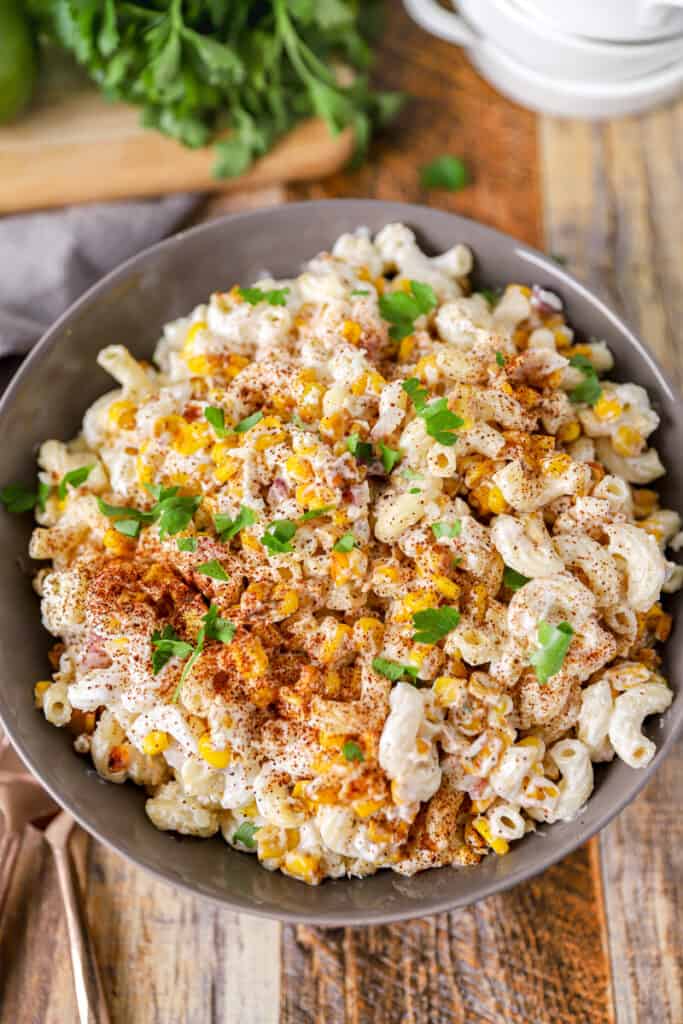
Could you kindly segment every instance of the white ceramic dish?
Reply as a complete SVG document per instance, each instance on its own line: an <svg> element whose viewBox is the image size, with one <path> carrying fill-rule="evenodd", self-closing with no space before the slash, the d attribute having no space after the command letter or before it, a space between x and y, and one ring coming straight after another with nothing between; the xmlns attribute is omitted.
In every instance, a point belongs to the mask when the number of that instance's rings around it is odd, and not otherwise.
<svg viewBox="0 0 683 1024"><path fill-rule="evenodd" d="M636 81L608 85L582 84L554 78L534 72L512 60L499 50L489 45L471 55L473 62L480 72L504 95L536 111L562 117L576 117L595 120L639 113L673 99L683 88L683 63Z"/></svg>
<svg viewBox="0 0 683 1024"><path fill-rule="evenodd" d="M683 0L570 0L519 0L520 6L540 17L560 31L597 39L625 42L640 42L650 39L659 39L683 33Z"/></svg>
<svg viewBox="0 0 683 1024"><path fill-rule="evenodd" d="M595 120L638 113L673 99L683 89L683 59L656 72L630 81L608 82L576 81L543 73L510 56L498 46L476 34L464 21L431 0L403 0L407 11L427 31L466 47L475 66L500 92L517 102L536 111L557 116L585 118ZM458 32L470 33L456 37L453 33L453 21L459 21Z"/></svg>
<svg viewBox="0 0 683 1024"><path fill-rule="evenodd" d="M558 78L583 82L607 83L634 80L661 70L678 61L683 62L683 36L641 44L624 44L595 41L568 35L555 29L553 25L525 12L514 0L459 0L458 9L479 37L474 46L479 46L484 39L498 46L515 60L527 67ZM463 20L454 13L453 26L456 32Z"/></svg>

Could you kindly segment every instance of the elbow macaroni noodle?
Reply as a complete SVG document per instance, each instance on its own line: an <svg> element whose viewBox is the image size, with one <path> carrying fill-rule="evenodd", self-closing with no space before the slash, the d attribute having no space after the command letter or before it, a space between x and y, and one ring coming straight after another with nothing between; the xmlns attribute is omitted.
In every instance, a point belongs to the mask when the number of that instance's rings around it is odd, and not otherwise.
<svg viewBox="0 0 683 1024"><path fill-rule="evenodd" d="M61 641L53 651L54 680L37 683L35 701L51 724L69 727L104 779L146 786L148 816L156 827L205 838L220 833L231 846L307 883L388 868L406 874L442 864L474 865L491 850L500 855L539 823L573 820L593 790L593 763L618 757L637 769L656 753L642 723L668 708L673 695L660 673L657 647L671 628L660 595L680 586L683 573L665 555L683 544L678 513L662 508L647 485L665 472L650 439L659 421L642 386L602 380L590 402L573 400L591 365L598 375L615 370L607 344L575 338L558 295L512 283L493 301L471 290L472 253L461 244L434 258L422 252L410 228L392 223L373 239L365 229L345 235L289 282L260 281L251 289L231 288L165 328L152 365L138 363L122 344L104 349L98 360L119 385L88 409L80 436L71 442L45 441L39 453L40 480L49 490L29 551L50 564L35 577L45 627ZM545 678L538 669L543 629L563 642L565 623L571 638ZM393 307L409 311L394 332Z"/></svg>

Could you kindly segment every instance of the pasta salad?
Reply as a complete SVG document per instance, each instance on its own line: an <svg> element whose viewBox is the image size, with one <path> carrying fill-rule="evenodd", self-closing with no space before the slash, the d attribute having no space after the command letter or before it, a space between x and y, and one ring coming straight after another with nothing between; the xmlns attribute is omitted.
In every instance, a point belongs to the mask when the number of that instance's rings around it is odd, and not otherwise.
<svg viewBox="0 0 683 1024"><path fill-rule="evenodd" d="M49 722L72 731L76 752L89 755L102 778L145 786L147 815L157 828L204 838L220 832L228 844L310 885L327 877L366 876L385 866L405 875L440 865L474 865L490 852L500 856L537 824L572 820L592 794L594 763L618 757L635 769L650 762L656 747L641 729L645 717L665 711L673 699L656 650L672 628L660 596L681 587L683 572L664 552L683 543L679 513L661 508L651 483L665 472L650 438L659 421L642 386L612 381L613 358L605 342L574 337L558 294L513 282L499 292L471 289L472 253L462 244L430 258L406 226L390 223L373 238L365 228L343 236L292 279L233 286L165 328L152 364L138 361L122 346L106 347L97 359L118 385L89 408L75 440L41 445L37 490L6 486L0 497L12 512L36 508L30 555L49 564L35 576L44 625L54 637L51 678L37 682L34 700Z"/></svg>

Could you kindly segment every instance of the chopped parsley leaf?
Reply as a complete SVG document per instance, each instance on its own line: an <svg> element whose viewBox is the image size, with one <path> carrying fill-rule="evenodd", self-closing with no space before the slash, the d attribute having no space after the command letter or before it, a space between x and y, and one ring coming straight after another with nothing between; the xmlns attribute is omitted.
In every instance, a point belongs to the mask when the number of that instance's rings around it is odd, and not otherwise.
<svg viewBox="0 0 683 1024"><path fill-rule="evenodd" d="M217 607L212 603L203 619L203 624L199 631L194 645L180 640L171 626L166 626L163 632L156 631L152 637L152 645L154 649L152 657L153 669L156 675L171 657L176 656L187 659L172 698L172 702L177 702L184 683L203 650L206 640L213 640L223 643L231 643L237 627L231 622L219 616ZM155 655L157 660L155 667Z"/></svg>
<svg viewBox="0 0 683 1024"><path fill-rule="evenodd" d="M255 837L260 827L251 821L243 821L235 832L232 837L232 841L236 843L240 843L248 849L252 850L256 848L257 843Z"/></svg>
<svg viewBox="0 0 683 1024"><path fill-rule="evenodd" d="M602 389L595 368L589 359L583 355L579 354L570 357L569 362L571 366L581 371L585 379L569 393L570 400L574 403L585 403L594 406L602 395Z"/></svg>
<svg viewBox="0 0 683 1024"><path fill-rule="evenodd" d="M478 289L478 293L482 295L492 309L501 298L502 292L500 288L493 289L489 288Z"/></svg>
<svg viewBox="0 0 683 1024"><path fill-rule="evenodd" d="M351 296L368 296L370 293L370 291L366 289L353 289L350 293Z"/></svg>
<svg viewBox="0 0 683 1024"><path fill-rule="evenodd" d="M503 582L505 586L514 591L521 589L525 584L529 582L529 578L526 577L508 566L504 567Z"/></svg>
<svg viewBox="0 0 683 1024"><path fill-rule="evenodd" d="M449 154L445 154L438 157L420 169L420 181L423 189L444 189L450 191L458 191L466 187L470 182L470 177L466 166L462 159Z"/></svg>
<svg viewBox="0 0 683 1024"><path fill-rule="evenodd" d="M59 482L58 489L58 497L62 500L66 499L68 485L78 489L88 478L95 466L92 464L74 469L66 473Z"/></svg>
<svg viewBox="0 0 683 1024"><path fill-rule="evenodd" d="M354 455L358 462L368 463L372 461L373 457L373 445L367 442L362 442L358 433L352 433L347 439L346 446L350 453Z"/></svg>
<svg viewBox="0 0 683 1024"><path fill-rule="evenodd" d="M343 745L342 750L344 758L350 762L356 761L361 762L365 761L363 750L355 741L347 740Z"/></svg>
<svg viewBox="0 0 683 1024"><path fill-rule="evenodd" d="M454 538L460 535L462 527L461 519L457 519L451 524L444 522L437 522L432 524L432 532L437 539L446 538Z"/></svg>
<svg viewBox="0 0 683 1024"><path fill-rule="evenodd" d="M202 496L178 496L179 487L163 488L154 484L145 484L146 489L156 499L156 503L150 511L144 511L129 507L111 505L98 497L99 512L114 520L113 527L128 536L137 536L140 531L125 533L129 529L126 525L122 531L119 526L129 520L138 522L140 527L158 521L160 540L167 534L172 535L179 533L188 526L202 500Z"/></svg>
<svg viewBox="0 0 683 1024"><path fill-rule="evenodd" d="M410 378L402 383L403 390L410 396L417 414L424 420L427 433L444 446L453 446L457 440L457 435L453 432L464 425L464 420L449 410L447 399L443 397L433 399L427 403L428 394L427 389L423 388L417 378Z"/></svg>
<svg viewBox="0 0 683 1024"><path fill-rule="evenodd" d="M237 433L245 433L262 420L264 415L263 411L259 410L237 423L233 430Z"/></svg>
<svg viewBox="0 0 683 1024"><path fill-rule="evenodd" d="M45 504L50 492L50 488L48 484L38 480L37 490L33 491L21 484L9 484L0 491L0 500L10 513L19 514L31 510L36 506L43 512L45 508Z"/></svg>
<svg viewBox="0 0 683 1024"><path fill-rule="evenodd" d="M380 312L383 318L391 324L389 335L394 341L400 341L414 332L415 328L415 322L420 316L428 314L437 306L438 302L435 292L430 285L421 282L410 280L410 292L400 291L389 292L380 296L379 303Z"/></svg>
<svg viewBox="0 0 683 1024"><path fill-rule="evenodd" d="M506 365L506 359L501 351L496 351L495 356L497 365L502 368Z"/></svg>
<svg viewBox="0 0 683 1024"><path fill-rule="evenodd" d="M189 643L180 639L172 626L166 625L162 631L154 631L151 642L153 647L152 662L153 674L157 675L172 657L187 658L193 652L193 646Z"/></svg>
<svg viewBox="0 0 683 1024"><path fill-rule="evenodd" d="M200 574L207 576L222 582L227 582L230 578L221 564L217 559L212 559L196 567L195 571Z"/></svg>
<svg viewBox="0 0 683 1024"><path fill-rule="evenodd" d="M192 536L181 538L177 539L177 546L180 551L189 552L195 552L197 547L197 538Z"/></svg>
<svg viewBox="0 0 683 1024"><path fill-rule="evenodd" d="M252 305L255 305L261 302L266 302L273 306L286 306L286 298L290 291L288 287L280 289L274 289L266 291L256 287L238 287L238 293L242 299Z"/></svg>
<svg viewBox="0 0 683 1024"><path fill-rule="evenodd" d="M434 644L456 628L460 620L460 614L457 609L447 606L439 608L432 608L419 611L413 615L413 624L416 630L412 638L414 642L426 644Z"/></svg>
<svg viewBox="0 0 683 1024"><path fill-rule="evenodd" d="M384 468L387 473L391 473L394 467L401 461L403 454L400 450L393 450L380 441L381 460Z"/></svg>
<svg viewBox="0 0 683 1024"><path fill-rule="evenodd" d="M273 521L269 524L261 538L262 545L267 548L270 554L290 553L293 549L291 541L295 534L297 527L296 523L286 519Z"/></svg>
<svg viewBox="0 0 683 1024"><path fill-rule="evenodd" d="M353 533L349 532L338 539L333 547L333 551L340 553L346 553L351 551L355 547L356 541Z"/></svg>
<svg viewBox="0 0 683 1024"><path fill-rule="evenodd" d="M131 538L138 538L142 524L139 519L130 518L132 519L118 519L113 524L113 528L122 535Z"/></svg>
<svg viewBox="0 0 683 1024"><path fill-rule="evenodd" d="M218 437L223 438L229 433L225 426L225 416L223 408L212 406L207 406L204 410L204 414L205 418L213 428Z"/></svg>
<svg viewBox="0 0 683 1024"><path fill-rule="evenodd" d="M543 684L560 671L575 631L568 622L562 622L555 627L544 621L541 621L538 626L537 635L539 646L530 659L530 664L534 667L539 683Z"/></svg>
<svg viewBox="0 0 683 1024"><path fill-rule="evenodd" d="M299 518L299 522L306 522L325 515L336 508L336 505L329 505L311 509L304 513Z"/></svg>
<svg viewBox="0 0 683 1024"><path fill-rule="evenodd" d="M252 525L257 521L257 516L256 512L247 506L242 505L237 516L233 519L226 514L217 514L214 518L214 524L221 541L225 543L237 535L241 530L247 526Z"/></svg>
<svg viewBox="0 0 683 1024"><path fill-rule="evenodd" d="M414 682L417 678L418 668L415 666L402 664L392 660L381 657L374 657L372 664L373 670L394 682L398 681L407 676L408 680Z"/></svg>

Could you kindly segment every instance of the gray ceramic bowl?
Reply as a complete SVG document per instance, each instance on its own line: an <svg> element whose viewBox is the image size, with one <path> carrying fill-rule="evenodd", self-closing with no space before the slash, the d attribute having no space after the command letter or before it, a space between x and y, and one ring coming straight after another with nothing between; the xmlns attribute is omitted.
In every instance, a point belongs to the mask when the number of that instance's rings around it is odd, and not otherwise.
<svg viewBox="0 0 683 1024"><path fill-rule="evenodd" d="M683 490L683 415L678 397L648 352L626 326L593 295L542 254L472 221L430 209L387 202L354 200L299 204L228 217L178 235L133 258L94 287L60 319L26 360L0 405L0 483L35 479L35 449L45 437L69 438L76 432L86 407L112 384L94 360L104 345L125 342L138 357L149 357L164 323L187 312L214 290L253 279L266 267L276 276L293 275L303 261L329 245L343 232L364 224L374 231L390 221L402 221L414 228L427 251L439 252L457 242L469 243L476 256L476 280L491 287L511 281L548 286L564 297L569 320L584 335L605 338L617 357L617 376L646 386L663 421L655 440L670 471L662 487L666 503L675 507ZM38 604L31 587L29 559L25 554L31 519L0 514L0 600L3 640L0 650L0 717L19 753L56 799L92 834L155 875L240 911L321 925L375 923L423 915L469 904L542 871L596 833L635 796L670 749L683 719L683 697L680 692L666 715L649 723L658 753L646 770L633 771L620 761L598 770L595 791L583 814L574 821L543 828L516 844L505 858L489 857L477 868L431 870L409 879L386 871L364 880L329 881L315 889L261 868L254 857L233 851L221 840L180 839L156 830L144 815L144 793L132 785L118 786L101 781L87 761L73 754L69 732L53 728L33 709L32 684L46 675L49 638L40 625ZM668 646L665 668L674 686L682 686L673 668L681 663L682 631L678 628Z"/></svg>

